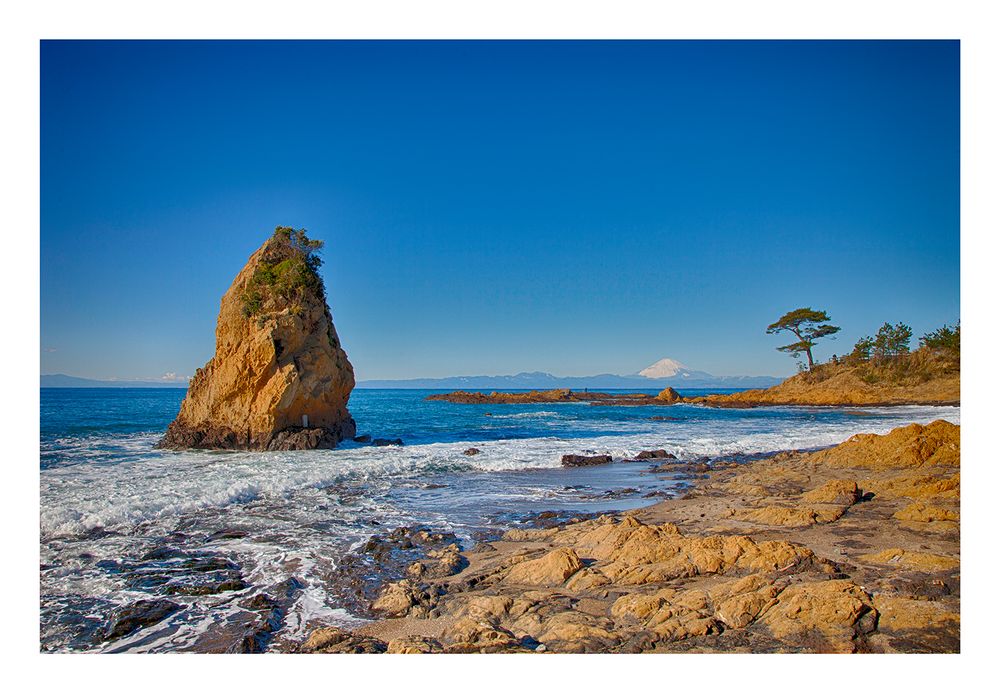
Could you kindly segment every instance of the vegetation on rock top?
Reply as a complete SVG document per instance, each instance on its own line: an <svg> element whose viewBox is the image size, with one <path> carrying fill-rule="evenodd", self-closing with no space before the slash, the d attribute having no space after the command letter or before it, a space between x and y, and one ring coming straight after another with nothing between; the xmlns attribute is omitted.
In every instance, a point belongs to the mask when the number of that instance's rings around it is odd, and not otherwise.
<svg viewBox="0 0 1000 693"><path fill-rule="evenodd" d="M265 248L265 255L253 274L247 287L242 296L243 315L249 318L264 312L269 303L280 302L290 304L293 313L301 309L302 300L307 295L313 295L325 301L325 289L318 271L323 262L318 253L323 247L323 241L308 238L306 230L278 226Z"/></svg>

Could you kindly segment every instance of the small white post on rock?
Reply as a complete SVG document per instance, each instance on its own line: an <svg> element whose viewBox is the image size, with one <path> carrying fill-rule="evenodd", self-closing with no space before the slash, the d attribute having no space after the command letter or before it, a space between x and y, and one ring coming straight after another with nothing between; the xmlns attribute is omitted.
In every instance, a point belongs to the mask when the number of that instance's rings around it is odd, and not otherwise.
<svg viewBox="0 0 1000 693"><path fill-rule="evenodd" d="M309 426L308 419L308 415L303 413L302 418L302 424L303 428L308 428Z"/></svg>

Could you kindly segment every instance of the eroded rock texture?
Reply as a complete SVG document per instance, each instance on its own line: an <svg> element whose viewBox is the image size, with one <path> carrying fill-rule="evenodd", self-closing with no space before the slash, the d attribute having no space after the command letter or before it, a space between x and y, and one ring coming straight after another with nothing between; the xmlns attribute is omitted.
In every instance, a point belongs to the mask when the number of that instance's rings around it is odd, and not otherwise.
<svg viewBox="0 0 1000 693"><path fill-rule="evenodd" d="M500 539L459 554L456 547L411 568L406 579L386 585L371 607L383 620L364 626L325 649L315 647L316 633L304 651L353 651L339 642L374 638L390 652L958 652L960 627L959 491L960 435L957 425L939 421L902 427L886 435L861 435L817 453L787 452L750 463L719 466L686 496L617 517L573 520L561 526L510 530Z"/></svg>
<svg viewBox="0 0 1000 693"><path fill-rule="evenodd" d="M355 424L346 407L355 382L352 367L340 343L327 303L323 283L318 273L320 242L308 239L304 232L281 227L253 254L222 298L217 326L215 355L193 378L179 413L158 446L166 448L277 450L333 448L341 439L355 435Z"/></svg>

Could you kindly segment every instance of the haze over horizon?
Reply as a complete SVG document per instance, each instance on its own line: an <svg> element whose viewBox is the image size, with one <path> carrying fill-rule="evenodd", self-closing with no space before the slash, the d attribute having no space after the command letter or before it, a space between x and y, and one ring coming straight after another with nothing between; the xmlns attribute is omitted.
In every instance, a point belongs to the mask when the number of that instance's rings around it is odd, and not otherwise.
<svg viewBox="0 0 1000 693"><path fill-rule="evenodd" d="M959 319L959 46L957 41L225 42L42 41L41 54L41 371L98 379L147 380L190 375L212 356L219 300L238 270L278 224L304 228L325 242L323 274L337 330L360 380L549 372L556 375L631 374L666 356L715 375L791 375L796 362L774 349L788 340L765 334L765 327L791 308L826 309L842 332L816 349L817 359L848 352L856 339L887 321L912 325L914 337Z"/></svg>

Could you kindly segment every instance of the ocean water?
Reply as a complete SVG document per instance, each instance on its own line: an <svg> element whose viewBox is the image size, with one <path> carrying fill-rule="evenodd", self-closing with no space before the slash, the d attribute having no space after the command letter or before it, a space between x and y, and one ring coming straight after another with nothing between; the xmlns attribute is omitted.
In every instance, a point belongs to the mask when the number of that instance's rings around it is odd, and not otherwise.
<svg viewBox="0 0 1000 693"><path fill-rule="evenodd" d="M711 409L692 405L611 407L585 404L467 405L425 401L428 390L356 390L349 404L361 434L405 440L403 447L373 447L349 442L333 451L258 453L158 451L153 447L177 412L185 392L171 389L42 389L41 394L40 488L41 651L225 651L236 644L255 614L247 602L260 593L282 600L280 620L268 637L267 650L288 650L314 626L351 625L366 617L358 595L378 585L365 553L369 539L401 527L419 526L454 534L465 544L527 521L537 512L594 513L637 508L681 489L689 481L681 474L651 473L648 464L634 463L588 468L561 468L560 457L567 453L608 453L625 459L644 449L662 448L686 460L829 446L859 432L884 433L901 424L945 419L959 424L961 410L952 407ZM120 608L149 599L169 599L178 607L170 616L120 637L107 639L110 619ZM222 591L202 588L228 577L238 582ZM462 454L470 446L482 451L473 457Z"/></svg>

